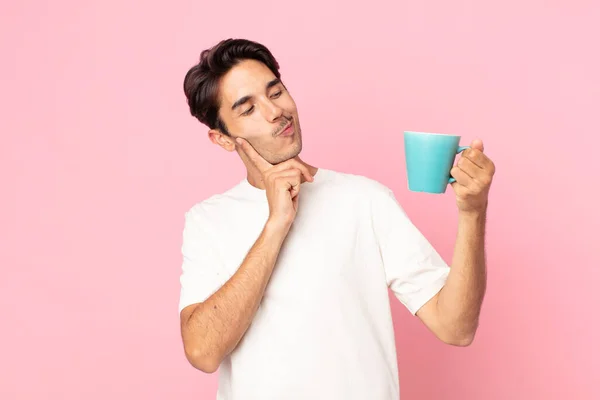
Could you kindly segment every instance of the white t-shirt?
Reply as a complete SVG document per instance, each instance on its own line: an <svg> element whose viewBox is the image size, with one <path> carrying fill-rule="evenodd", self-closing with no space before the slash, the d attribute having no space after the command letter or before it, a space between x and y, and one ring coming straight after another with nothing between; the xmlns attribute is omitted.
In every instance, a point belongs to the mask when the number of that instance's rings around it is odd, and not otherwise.
<svg viewBox="0 0 600 400"><path fill-rule="evenodd" d="M236 348L220 365L217 400L323 400L399 399L399 386L395 341L388 292L388 286L413 315L444 286L450 268L409 219L397 202L391 190L376 181L364 177L319 168L313 183L303 183L299 196L299 209L282 249L261 303L249 328ZM269 212L265 191L254 187L245 179L232 189L198 203L187 212L182 244L183 260L179 311L191 304L204 301L233 275L263 229Z"/></svg>

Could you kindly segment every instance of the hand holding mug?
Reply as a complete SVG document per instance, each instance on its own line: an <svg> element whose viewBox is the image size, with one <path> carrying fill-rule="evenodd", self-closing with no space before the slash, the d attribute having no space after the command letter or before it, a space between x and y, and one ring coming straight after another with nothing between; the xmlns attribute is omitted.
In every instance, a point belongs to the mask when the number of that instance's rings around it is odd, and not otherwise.
<svg viewBox="0 0 600 400"><path fill-rule="evenodd" d="M475 140L468 149L463 151L459 160L456 165L451 169L450 174L455 180L451 185L455 193L458 208L460 212L472 213L473 212L484 212L487 207L489 191L495 171L495 164L483 153L484 149L482 140Z"/></svg>

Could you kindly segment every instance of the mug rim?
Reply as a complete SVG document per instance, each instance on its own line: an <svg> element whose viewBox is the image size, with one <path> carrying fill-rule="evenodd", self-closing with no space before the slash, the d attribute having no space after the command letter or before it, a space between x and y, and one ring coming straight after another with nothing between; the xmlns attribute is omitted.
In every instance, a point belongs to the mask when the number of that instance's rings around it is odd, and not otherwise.
<svg viewBox="0 0 600 400"><path fill-rule="evenodd" d="M460 135L449 134L445 133L423 132L417 131L404 131L405 134L409 134L426 135L442 136L455 137L460 137Z"/></svg>

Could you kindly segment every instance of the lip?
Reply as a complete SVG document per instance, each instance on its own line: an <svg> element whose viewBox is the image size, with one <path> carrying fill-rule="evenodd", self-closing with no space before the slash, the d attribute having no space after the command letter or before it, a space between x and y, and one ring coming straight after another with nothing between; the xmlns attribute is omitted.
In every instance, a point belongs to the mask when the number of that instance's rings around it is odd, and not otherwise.
<svg viewBox="0 0 600 400"><path fill-rule="evenodd" d="M282 137L291 136L294 132L293 123L292 125L291 121L278 135L279 136L284 136Z"/></svg>

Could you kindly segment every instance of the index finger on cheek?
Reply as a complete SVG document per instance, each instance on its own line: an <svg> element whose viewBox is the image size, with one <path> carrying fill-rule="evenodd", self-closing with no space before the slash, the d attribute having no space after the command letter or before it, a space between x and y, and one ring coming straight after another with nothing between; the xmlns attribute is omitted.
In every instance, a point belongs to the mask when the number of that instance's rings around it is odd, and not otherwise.
<svg viewBox="0 0 600 400"><path fill-rule="evenodd" d="M242 138L236 138L236 143L239 143L240 147L244 153L248 158L260 172L264 172L270 168L274 166L271 164L260 155L248 141Z"/></svg>

